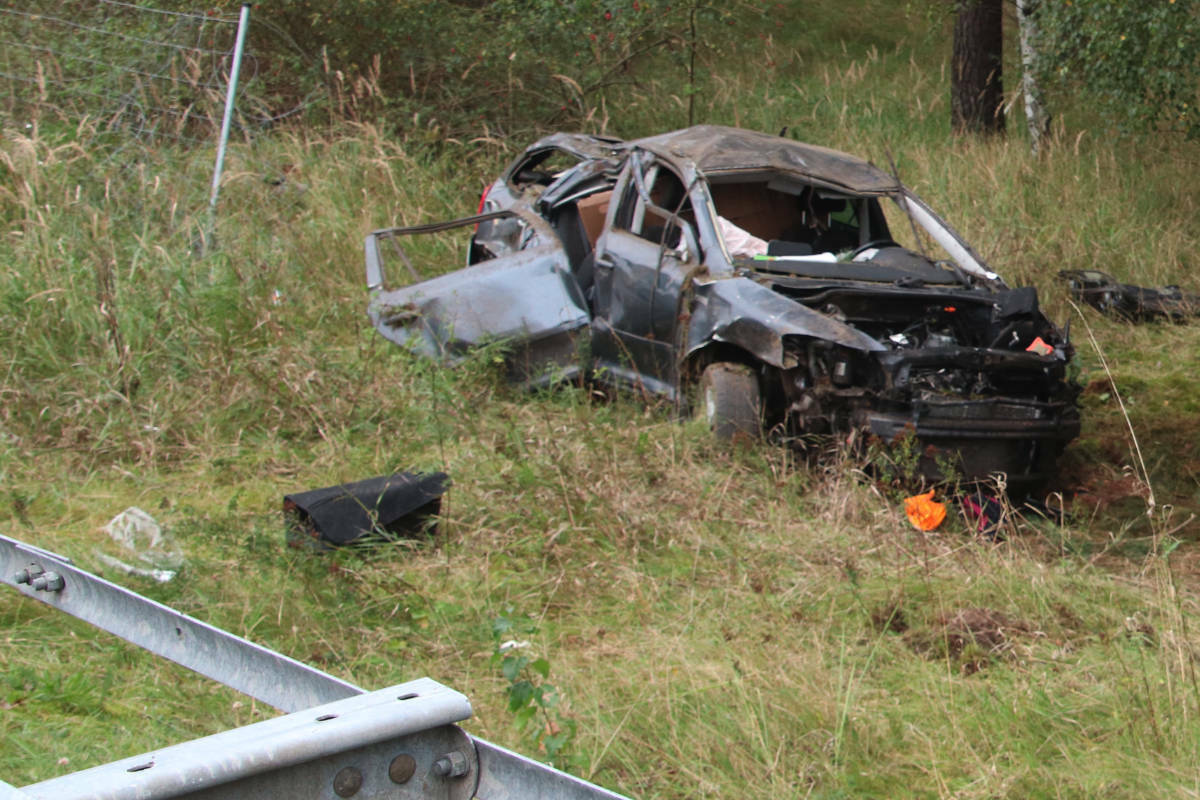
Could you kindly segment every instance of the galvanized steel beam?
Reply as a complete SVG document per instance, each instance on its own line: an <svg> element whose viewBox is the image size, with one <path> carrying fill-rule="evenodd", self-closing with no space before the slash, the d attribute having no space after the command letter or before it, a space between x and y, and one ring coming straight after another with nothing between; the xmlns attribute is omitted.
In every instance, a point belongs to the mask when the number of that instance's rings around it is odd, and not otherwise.
<svg viewBox="0 0 1200 800"><path fill-rule="evenodd" d="M91 768L22 788L28 800L166 800L183 797L216 800L354 797L358 800L440 798L467 800L473 796L478 769L469 738L452 723L468 718L472 712L466 696L425 678Z"/></svg>
<svg viewBox="0 0 1200 800"><path fill-rule="evenodd" d="M80 569L61 556L0 535L0 578L26 596L58 609L281 710L295 711L360 694L362 689L288 657L186 615Z"/></svg>
<svg viewBox="0 0 1200 800"><path fill-rule="evenodd" d="M450 724L470 717L470 702L462 695L427 678L370 693L347 682L193 618L75 567L67 558L0 535L0 579L23 593L291 714L17 789L0 782L0 800L163 800L180 797L208 800L354 799L363 800L442 798L457 800L628 800L623 796L473 736Z"/></svg>

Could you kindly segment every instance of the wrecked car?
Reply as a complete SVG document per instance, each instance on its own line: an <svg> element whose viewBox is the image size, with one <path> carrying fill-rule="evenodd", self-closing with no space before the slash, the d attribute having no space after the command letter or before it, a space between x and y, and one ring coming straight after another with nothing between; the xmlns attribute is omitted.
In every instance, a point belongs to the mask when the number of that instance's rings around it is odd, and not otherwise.
<svg viewBox="0 0 1200 800"><path fill-rule="evenodd" d="M700 126L622 143L576 135L537 143L516 160L482 200L478 215L445 223L374 231L365 242L370 319L383 337L431 357L450 361L487 342L506 341L510 378L533 386L578 376L664 398L703 416L717 435L728 439L770 431L802 440L810 434L865 434L883 442L914 441L923 472L931 477L952 471L970 482L1003 473L1010 492L1024 493L1049 479L1061 450L1079 434L1078 387L1067 374L1073 351L1067 336L1041 313L1035 288L1010 288L940 217L892 175L857 157L780 137L720 126ZM384 259L412 266L399 241L457 227L471 234L468 266L404 285L393 284ZM553 156L567 162L558 172L539 168Z"/></svg>

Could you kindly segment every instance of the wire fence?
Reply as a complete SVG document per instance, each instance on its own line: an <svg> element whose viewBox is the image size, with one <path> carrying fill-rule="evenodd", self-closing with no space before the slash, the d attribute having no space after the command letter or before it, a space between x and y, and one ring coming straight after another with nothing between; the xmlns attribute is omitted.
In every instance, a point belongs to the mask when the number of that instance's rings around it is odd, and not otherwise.
<svg viewBox="0 0 1200 800"><path fill-rule="evenodd" d="M0 78L6 82L6 112L15 122L25 118L27 126L42 122L89 123L132 139L150 143L164 137L191 144L207 143L218 128L222 110L222 89L228 79L228 57L236 30L236 20L206 15L169 13L107 0L88 2L33 3L19 8L0 8Z"/></svg>
<svg viewBox="0 0 1200 800"><path fill-rule="evenodd" d="M151 8L119 0L4 0L0 5L0 127L18 134L76 140L86 146L96 179L107 181L113 166L135 165L170 152L175 160L187 162L186 211L204 211L204 192L214 171L239 18L214 12L194 13ZM252 35L241 64L232 123L232 138L241 175L252 172L268 182L282 180L286 165L274 165L257 144L281 121L307 112L326 100L322 68L298 50L289 54L287 42L267 25L257 26L251 18ZM301 97L297 88L306 84L312 89Z"/></svg>

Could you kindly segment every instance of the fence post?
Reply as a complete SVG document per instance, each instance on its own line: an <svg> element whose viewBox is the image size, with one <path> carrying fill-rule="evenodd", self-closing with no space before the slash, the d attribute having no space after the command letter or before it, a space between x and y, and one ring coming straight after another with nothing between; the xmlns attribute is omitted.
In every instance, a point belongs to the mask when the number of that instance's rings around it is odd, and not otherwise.
<svg viewBox="0 0 1200 800"><path fill-rule="evenodd" d="M204 238L206 246L212 234L226 148L233 115L237 87L246 34L248 28L251 3L242 3L229 79L225 106L212 182L209 210L208 229Z"/></svg>

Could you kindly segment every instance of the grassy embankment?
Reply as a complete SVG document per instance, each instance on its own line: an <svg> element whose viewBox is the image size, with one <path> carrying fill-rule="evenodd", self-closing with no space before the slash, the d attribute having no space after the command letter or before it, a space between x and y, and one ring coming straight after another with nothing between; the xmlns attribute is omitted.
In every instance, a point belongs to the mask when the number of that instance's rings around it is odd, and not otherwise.
<svg viewBox="0 0 1200 800"><path fill-rule="evenodd" d="M954 514L938 532L918 534L904 520L896 491L864 481L854 464L833 461L812 469L767 445L728 455L695 428L624 397L601 403L573 386L530 397L504 386L487 354L452 372L415 360L380 340L365 321L360 239L367 229L466 214L507 153L414 150L370 127L285 131L233 153L214 253L197 260L190 245L202 224L208 153L155 152L120 166L92 152L87 134L5 131L1 144L3 372L0 444L4 533L69 554L88 567L107 518L137 504L169 526L189 558L183 574L165 587L125 581L155 598L373 689L426 674L472 697L475 733L531 753L530 736L514 727L493 655L493 620L513 620L564 696L554 721L578 726L569 748L576 772L633 796L1194 796L1200 764L1200 687L1195 680L1198 475L1197 326L1127 326L1069 306L1056 270L1101 267L1132 283L1197 285L1191 272L1200 150L1174 141L1123 141L1070 127L1034 162L1020 141L953 141L947 136L946 40L897 15L891 36L869 43L838 30L764 42L757 60L713 77L701 105L705 119L775 131L785 123L803 138L885 160L890 148L906 181L949 218L1013 284L1035 283L1054 318L1071 319L1085 392L1085 434L1064 462L1065 521L1019 520L1001 545L974 539ZM17 785L268 716L271 711L9 593L1 594L0 778ZM455 482L435 541L320 557L285 550L278 508L283 493L407 468L445 468ZM632 136L683 123L684 104L669 86L631 89L608 131ZM423 262L457 266L462 242L450 236L424 254ZM1143 474L1099 351L1123 398L1149 474Z"/></svg>

